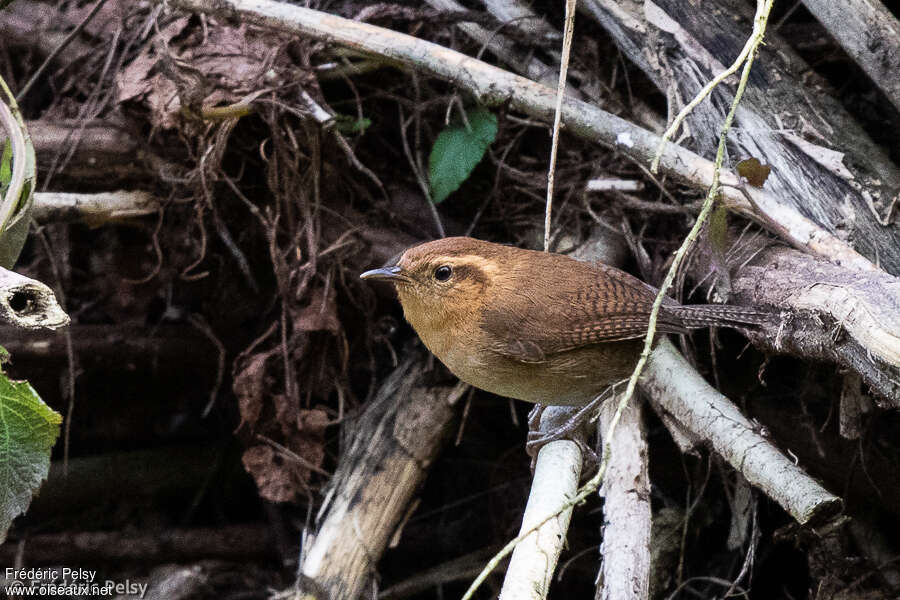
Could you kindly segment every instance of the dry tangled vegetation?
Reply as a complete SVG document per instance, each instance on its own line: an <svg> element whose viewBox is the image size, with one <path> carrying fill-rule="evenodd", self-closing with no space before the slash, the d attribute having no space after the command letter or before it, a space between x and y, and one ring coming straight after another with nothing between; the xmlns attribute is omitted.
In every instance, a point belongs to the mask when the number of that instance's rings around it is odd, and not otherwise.
<svg viewBox="0 0 900 600"><path fill-rule="evenodd" d="M1 548L4 564L82 566L99 570L101 579L146 579L159 598L268 597L275 589L340 596L351 584L297 574L305 562L333 575L346 554L361 553L374 564L360 576L366 598L459 596L490 555L517 532L531 474L524 450L526 406L455 386L451 375L422 351L389 290L361 283L357 274L444 230L527 247L540 247L549 148L548 121L511 100L493 103L498 136L468 180L433 212L426 198L430 146L443 128L479 105L467 80L435 77L388 57L253 24L238 13L189 14L156 2L101 2L101 6L21 101L39 160L38 221L16 269L55 288L73 322L64 334L22 333L5 326L2 344L12 354L11 374L28 380L67 419L47 484ZM900 372L837 319L824 318L812 307L751 341L729 330L677 340L690 362L752 421L755 429L843 502L843 516L802 526L714 452L673 439L663 417L644 409L654 538L649 588L654 598L721 598L728 592L750 598L895 598L900 592L900 418ZM900 114L806 10L780 6L743 123L737 127L728 165L748 156L748 145L768 157L774 122L746 115L771 108L796 140L787 161L797 165L799 181L769 183L785 196L812 194L822 203L799 211L893 275L900 273L900 232L893 220ZM685 177L657 174L614 143L596 144L575 128L561 137L552 238L555 250L568 253L601 238L615 261L657 283L697 212L703 191ZM635 56L610 35L608 1L578 16L570 73L570 94L657 133L706 79L700 70L685 84L690 69L669 33L657 35ZM555 82L563 17L561 5L533 5L541 20L504 16L489 2L458 6L435 1L427 4L335 3L312 8L426 39L547 83ZM726 267L700 242L675 292L687 303L729 294L735 302L791 302L765 295L813 271L808 287L849 285L840 272L816 271L763 228L732 214ZM318 513L375 439L354 437L361 430L399 440L422 484L401 507L355 484L382 538L353 539L317 558L310 536L324 517ZM17 0L0 12L0 75L17 91L96 3ZM596 497L575 512L552 596L585 597L593 593L604 518ZM679 142L708 157L729 92L688 125ZM90 212L50 207L54 193L116 193L121 206ZM746 35L752 8L733 0L691 8ZM716 38L709 50L727 64L736 53L727 36L685 18L691 36ZM637 181L636 191L587 191L589 180ZM828 114L795 113L786 87ZM782 80L764 67L776 52L791 53ZM884 315L899 306L896 284L884 275ZM489 578L480 598L496 595L503 573ZM401 432L394 405L413 400ZM672 16L691 3L670 0L658 4ZM389 461L372 468L372 476L401 468ZM836 151L849 154L851 186ZM682 89L647 74L655 71L674 77ZM421 409L427 403L447 406L439 415ZM413 438L432 428L428 444Z"/></svg>

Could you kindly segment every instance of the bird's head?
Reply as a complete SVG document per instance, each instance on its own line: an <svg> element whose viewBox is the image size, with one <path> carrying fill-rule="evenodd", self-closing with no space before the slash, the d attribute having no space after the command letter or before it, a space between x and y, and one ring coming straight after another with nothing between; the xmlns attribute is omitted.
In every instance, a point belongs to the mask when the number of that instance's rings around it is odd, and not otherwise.
<svg viewBox="0 0 900 600"><path fill-rule="evenodd" d="M361 273L361 279L387 281L394 284L407 319L421 335L421 327L459 325L466 321L479 316L491 281L502 269L503 256L497 249L505 247L466 237L450 237L418 245L410 248L382 267Z"/></svg>

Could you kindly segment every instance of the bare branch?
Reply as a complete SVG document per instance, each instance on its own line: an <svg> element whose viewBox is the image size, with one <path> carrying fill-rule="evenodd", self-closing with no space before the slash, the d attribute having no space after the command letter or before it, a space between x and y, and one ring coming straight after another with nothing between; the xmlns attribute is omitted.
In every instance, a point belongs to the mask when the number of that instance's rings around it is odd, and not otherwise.
<svg viewBox="0 0 900 600"><path fill-rule="evenodd" d="M752 484L778 503L800 524L816 523L834 516L841 506L841 499L826 490L800 467L786 457L754 427L732 402L709 385L690 365L668 340L663 339L651 355L641 386L649 395L656 409L669 414L686 429L709 445Z"/></svg>

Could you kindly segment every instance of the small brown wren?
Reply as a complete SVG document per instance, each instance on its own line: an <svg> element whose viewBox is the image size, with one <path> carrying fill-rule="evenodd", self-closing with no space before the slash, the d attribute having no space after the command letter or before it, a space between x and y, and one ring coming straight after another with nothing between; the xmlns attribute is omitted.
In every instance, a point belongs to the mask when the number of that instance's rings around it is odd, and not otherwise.
<svg viewBox="0 0 900 600"><path fill-rule="evenodd" d="M585 406L608 386L630 375L639 357L657 289L614 267L578 261L564 255L527 250L465 237L450 237L410 247L397 261L362 274L360 278L393 282L406 318L429 349L462 381L495 394L542 404ZM691 329L713 326L739 326L760 324L772 318L768 313L745 308L721 305L682 305L667 297L659 312L656 330L660 333L683 333Z"/></svg>

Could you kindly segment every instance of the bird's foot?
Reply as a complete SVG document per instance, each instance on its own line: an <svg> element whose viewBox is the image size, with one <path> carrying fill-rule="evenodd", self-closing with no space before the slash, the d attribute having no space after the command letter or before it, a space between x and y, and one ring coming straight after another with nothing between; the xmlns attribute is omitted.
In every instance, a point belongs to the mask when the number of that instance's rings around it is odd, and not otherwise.
<svg viewBox="0 0 900 600"><path fill-rule="evenodd" d="M553 415L548 415L548 406L538 405L529 413L529 430L526 446L526 451L532 458L532 470L534 468L537 455L541 448L551 442L563 439L567 439L576 443L581 451L586 463L591 464L599 464L597 453L587 444L588 434L588 425L595 420L600 406L611 394L604 392L597 397L588 404L576 410L569 407L553 407Z"/></svg>

